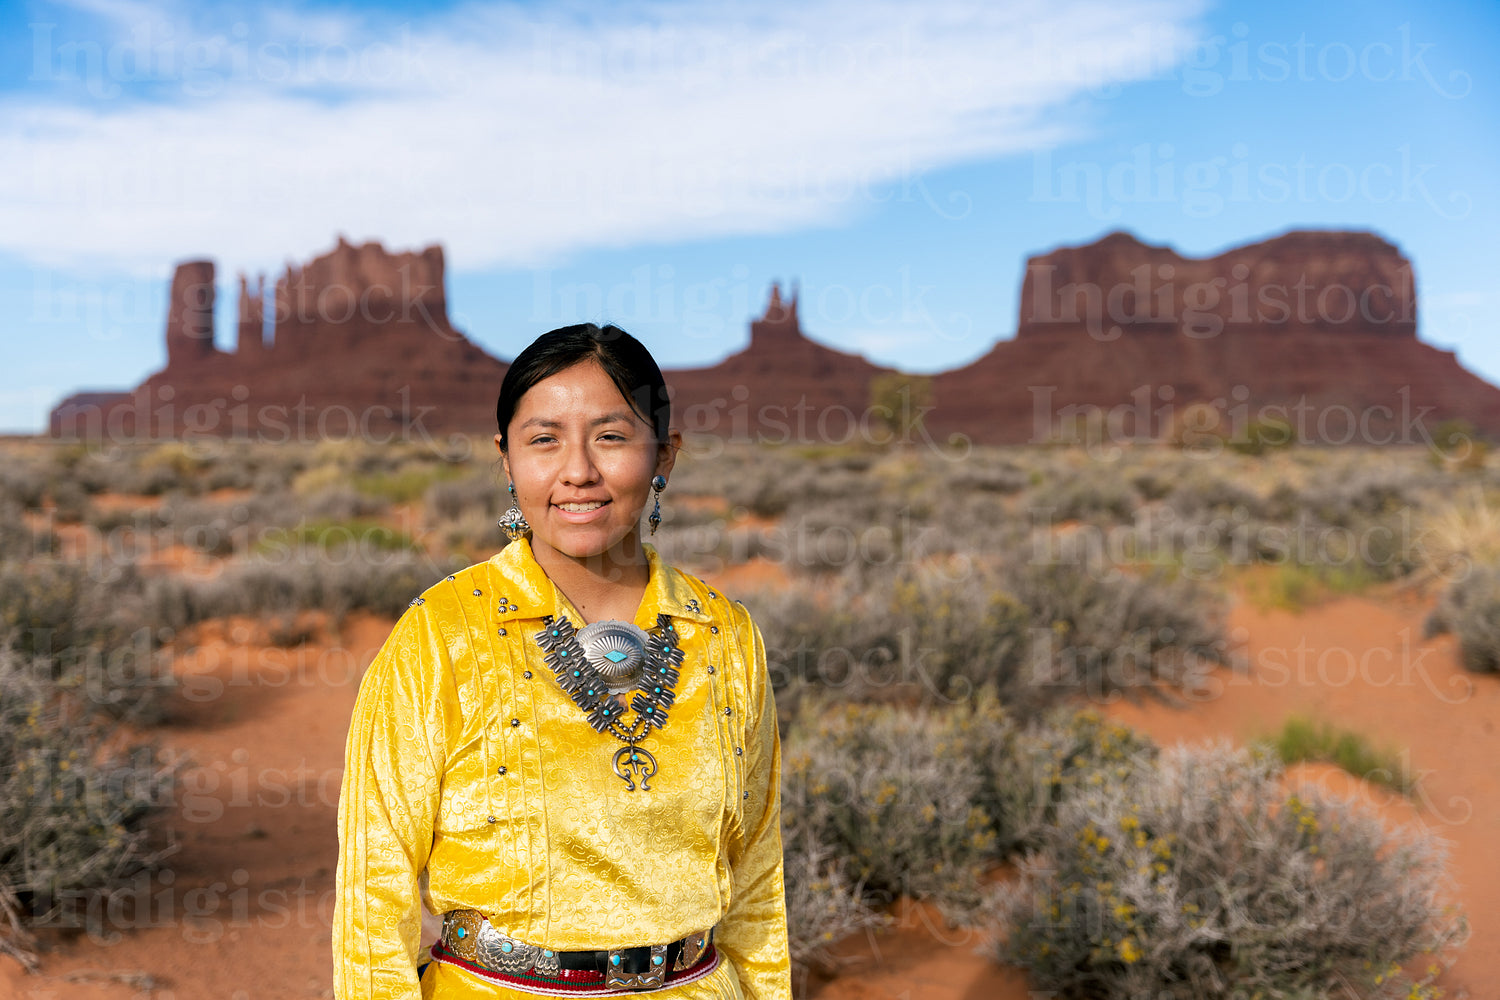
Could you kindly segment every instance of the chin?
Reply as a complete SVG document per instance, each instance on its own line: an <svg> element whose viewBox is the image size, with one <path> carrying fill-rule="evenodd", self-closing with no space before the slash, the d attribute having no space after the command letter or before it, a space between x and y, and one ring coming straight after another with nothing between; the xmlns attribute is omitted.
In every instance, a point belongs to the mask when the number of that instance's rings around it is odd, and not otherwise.
<svg viewBox="0 0 1500 1000"><path fill-rule="evenodd" d="M568 526L544 541L555 550L571 558L582 559L600 556L629 538L632 533L629 529L607 530L592 526L585 527Z"/></svg>

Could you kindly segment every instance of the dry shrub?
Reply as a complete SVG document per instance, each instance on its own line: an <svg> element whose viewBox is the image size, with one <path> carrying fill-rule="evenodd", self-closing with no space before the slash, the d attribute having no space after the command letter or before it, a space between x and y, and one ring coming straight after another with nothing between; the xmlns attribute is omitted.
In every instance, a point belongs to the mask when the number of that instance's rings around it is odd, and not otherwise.
<svg viewBox="0 0 1500 1000"><path fill-rule="evenodd" d="M57 548L57 537L50 528L33 528L26 523L23 508L0 497L0 561L7 563L20 563L38 556L50 556Z"/></svg>
<svg viewBox="0 0 1500 1000"><path fill-rule="evenodd" d="M1242 997L1431 997L1430 982L1467 930L1448 903L1453 887L1442 842L1417 830L1387 831L1376 817L1347 803L1317 795L1285 796L1274 759L1220 744L1166 751L1158 766L1080 789L1058 807L1055 822L1041 829L1039 850L1026 861L1020 881L997 892L993 911L1008 933L996 956L1029 967L1034 988L1109 1000L1144 997L1190 1000ZM1417 959L1433 965L1414 983L1401 969Z"/></svg>
<svg viewBox="0 0 1500 1000"><path fill-rule="evenodd" d="M392 619L399 618L411 601L439 579L465 566L461 559L433 560L422 554L400 551L361 552L354 549L328 554L302 548L287 551L283 558L247 560L230 564L218 577L201 582L174 577L157 577L140 580L135 592L128 595L132 615L178 630L200 621L232 615L286 614L304 610L326 610L338 621L352 611L363 610Z"/></svg>
<svg viewBox="0 0 1500 1000"><path fill-rule="evenodd" d="M1154 766L1158 751L1153 742L1121 724L1110 722L1095 710L1073 712L1058 708L1026 727L997 724L994 719L1001 710L989 699L980 699L970 720L955 719L955 725L968 734L969 752L983 779L979 802L996 821L997 853L1003 857L1039 846L1045 828L1056 822L1057 809L1080 791L1125 780L1142 769Z"/></svg>
<svg viewBox="0 0 1500 1000"><path fill-rule="evenodd" d="M1211 666L1228 662L1221 600L1199 582L1156 566L1134 573L1095 560L1062 558L1009 563L1008 591L1032 616L1025 674L1009 694L1029 696L1029 701L1054 701L1072 694L1107 702L1122 695L1153 694L1171 698L1174 690L1194 687Z"/></svg>
<svg viewBox="0 0 1500 1000"><path fill-rule="evenodd" d="M787 737L782 806L793 825L807 824L801 836L827 846L833 855L847 860L848 874L870 899L887 904L899 896L930 900L954 916L973 911L981 902L980 879L995 853L996 836L992 819L979 804L984 776L972 764L961 734L950 723L963 713L840 704L805 712Z"/></svg>
<svg viewBox="0 0 1500 1000"><path fill-rule="evenodd" d="M831 948L849 935L886 926L890 919L864 898L863 886L850 872L850 863L837 849L819 837L829 820L827 801L806 794L807 769L787 768L784 772L782 824L786 907L791 957L797 981L805 980L808 970L831 974L839 966Z"/></svg>
<svg viewBox="0 0 1500 1000"><path fill-rule="evenodd" d="M19 459L15 456L7 455L7 461L0 463L0 502L7 504L13 503L20 508L33 509L40 507L47 490L47 474L41 463L31 460Z"/></svg>
<svg viewBox="0 0 1500 1000"><path fill-rule="evenodd" d="M155 808L169 801L178 766L164 763L150 747L139 746L118 752L105 749L111 730L51 678L49 666L28 659L7 648L0 648L0 816L0 918L0 948L31 965L27 924L44 924L88 894L123 888L129 878L163 857L149 848L146 820Z"/></svg>
<svg viewBox="0 0 1500 1000"><path fill-rule="evenodd" d="M0 648L9 650L47 672L47 677L93 709L141 723L160 721L175 680L160 650L154 621L137 617L123 593L122 580L103 582L76 564L39 561L31 564L0 566Z"/></svg>
<svg viewBox="0 0 1500 1000"><path fill-rule="evenodd" d="M1451 632L1458 637L1462 664L1469 670L1480 673L1500 673L1500 565L1476 566L1465 576L1450 585L1427 620L1424 631L1427 636Z"/></svg>
<svg viewBox="0 0 1500 1000"><path fill-rule="evenodd" d="M1036 559L1018 550L1002 554L998 566L959 562L917 567L865 580L851 574L822 585L798 584L748 599L766 638L772 677L794 702L803 689L837 689L848 699L916 698L930 703L960 701L982 687L993 687L1011 706L1033 708L1078 695L1106 701L1125 693L1163 693L1196 683L1210 665L1227 660L1220 601L1200 583L1160 571L1137 574L1074 558Z"/></svg>
<svg viewBox="0 0 1500 1000"><path fill-rule="evenodd" d="M994 684L1007 689L1016 681L1026 649L1028 612L993 581L994 573L982 579L967 572L950 577L941 572L908 571L899 578L876 578L867 585L849 576L821 586L801 584L747 598L765 637L772 679L792 707L804 692L836 691L845 699L864 701L914 698L930 703L947 703L966 698L978 687Z"/></svg>
<svg viewBox="0 0 1500 1000"><path fill-rule="evenodd" d="M1078 520L1101 523L1129 522L1144 499L1113 463L1095 463L1080 469L1069 470L1045 482L1024 499L1034 521L1052 522Z"/></svg>
<svg viewBox="0 0 1500 1000"><path fill-rule="evenodd" d="M458 521L466 512L477 511L486 520L494 520L510 505L510 499L502 473L488 466L476 466L466 477L434 483L427 491L424 501L424 509L428 518L440 522Z"/></svg>
<svg viewBox="0 0 1500 1000"><path fill-rule="evenodd" d="M782 798L788 915L796 964L826 972L836 967L829 948L846 935L885 924L883 909L897 894L934 902L952 922L973 923L984 903L986 871L1020 847L1035 845L1063 802L1102 781L1117 782L1153 759L1154 747L1127 728L1105 722L1095 713L1058 713L1024 727L1016 724L992 694L939 710L912 707L835 705L830 701L809 703L790 731L785 745Z"/></svg>

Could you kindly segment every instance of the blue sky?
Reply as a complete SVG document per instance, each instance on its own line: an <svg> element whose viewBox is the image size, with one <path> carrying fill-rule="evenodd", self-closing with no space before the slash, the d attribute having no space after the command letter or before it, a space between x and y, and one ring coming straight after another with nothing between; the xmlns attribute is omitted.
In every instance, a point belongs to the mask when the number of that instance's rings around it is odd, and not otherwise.
<svg viewBox="0 0 1500 1000"><path fill-rule="evenodd" d="M0 431L34 432L56 400L79 388L128 388L162 365L167 283L177 260L208 256L218 261L220 346L232 345L237 271L267 273L330 250L339 234L402 249L444 244L454 323L493 354L509 358L541 331L578 320L613 321L643 338L666 367L708 363L742 348L772 280L799 281L804 329L816 339L915 372L967 364L1013 332L1025 257L1122 229L1198 256L1300 227L1375 230L1416 262L1421 336L1500 384L1499 291L1500 83L1494 70L1500 5L1082 0L1009 4L803 0L795 4L565 3L228 4L77 0L0 5L0 293L5 297Z"/></svg>

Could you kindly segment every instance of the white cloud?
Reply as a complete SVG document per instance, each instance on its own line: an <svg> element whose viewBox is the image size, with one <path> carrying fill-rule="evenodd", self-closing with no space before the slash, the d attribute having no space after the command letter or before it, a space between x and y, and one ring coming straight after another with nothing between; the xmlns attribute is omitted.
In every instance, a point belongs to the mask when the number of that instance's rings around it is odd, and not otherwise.
<svg viewBox="0 0 1500 1000"><path fill-rule="evenodd" d="M146 15L130 0L73 0L115 19L91 60L57 49L45 77L68 78L58 95L34 87L0 102L0 249L52 266L158 272L168 261L208 254L226 269L275 266L328 248L336 232L402 247L442 241L453 264L464 269L545 264L582 250L827 226L874 208L885 186L946 166L1028 151L1075 137L1083 125L1067 108L1082 96L1170 70L1192 43L1198 0L985 4L831 0L737 11L638 1L602 16L574 6L471 5L413 22L379 22L281 9L244 24L236 14Z"/></svg>

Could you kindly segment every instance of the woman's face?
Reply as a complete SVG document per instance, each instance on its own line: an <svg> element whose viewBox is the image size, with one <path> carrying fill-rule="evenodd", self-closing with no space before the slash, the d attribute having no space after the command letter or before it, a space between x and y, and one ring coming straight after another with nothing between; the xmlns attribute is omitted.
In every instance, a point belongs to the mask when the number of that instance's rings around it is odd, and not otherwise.
<svg viewBox="0 0 1500 1000"><path fill-rule="evenodd" d="M508 448L502 452L507 473L515 486L517 503L531 527L533 550L544 555L546 547L572 559L594 557L614 550L637 533L654 475L670 473L679 436L674 430L671 444L659 447L651 427L630 406L613 381L595 361L583 361L537 383L522 395L507 429Z"/></svg>

